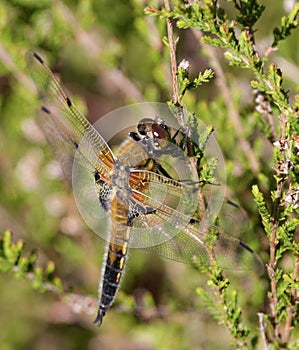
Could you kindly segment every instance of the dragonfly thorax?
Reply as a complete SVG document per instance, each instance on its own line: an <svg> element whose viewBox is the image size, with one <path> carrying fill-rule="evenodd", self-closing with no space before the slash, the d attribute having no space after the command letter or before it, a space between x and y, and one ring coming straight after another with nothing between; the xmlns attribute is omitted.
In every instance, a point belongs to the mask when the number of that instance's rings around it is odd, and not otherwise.
<svg viewBox="0 0 299 350"><path fill-rule="evenodd" d="M127 165L116 159L111 177L112 186L114 186L124 191L129 193L130 189L129 182L130 171L130 167Z"/></svg>

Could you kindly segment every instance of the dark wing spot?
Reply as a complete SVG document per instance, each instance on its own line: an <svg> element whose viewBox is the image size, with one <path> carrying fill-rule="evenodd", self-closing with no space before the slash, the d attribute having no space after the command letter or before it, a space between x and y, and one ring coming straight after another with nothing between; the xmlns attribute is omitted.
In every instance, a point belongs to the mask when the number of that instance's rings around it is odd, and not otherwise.
<svg viewBox="0 0 299 350"><path fill-rule="evenodd" d="M95 182L98 183L101 179L100 175L97 169L96 169L94 173Z"/></svg>
<svg viewBox="0 0 299 350"><path fill-rule="evenodd" d="M41 106L41 110L46 113L49 114L51 114L49 110L49 108L48 110L45 106Z"/></svg>
<svg viewBox="0 0 299 350"><path fill-rule="evenodd" d="M72 102L71 101L67 96L66 101L68 106L71 107L72 106Z"/></svg>
<svg viewBox="0 0 299 350"><path fill-rule="evenodd" d="M35 52L33 52L33 56L42 64L44 64L44 62L42 58Z"/></svg>
<svg viewBox="0 0 299 350"><path fill-rule="evenodd" d="M254 252L249 246L244 243L245 242L240 241L239 244L244 248L249 251L249 252L254 253Z"/></svg>

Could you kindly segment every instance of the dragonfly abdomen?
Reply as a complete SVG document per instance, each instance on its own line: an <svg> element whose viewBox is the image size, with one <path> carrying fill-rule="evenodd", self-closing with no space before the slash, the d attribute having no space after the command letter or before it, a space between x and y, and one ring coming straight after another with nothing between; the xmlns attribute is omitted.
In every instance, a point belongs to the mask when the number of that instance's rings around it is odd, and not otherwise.
<svg viewBox="0 0 299 350"><path fill-rule="evenodd" d="M118 197L115 195L112 200L111 207L111 235L106 256L106 262L104 262L100 293L100 303L98 313L95 322L101 325L104 316L108 308L112 305L119 287L124 270L127 257L127 251L130 235L131 227L128 221L128 208L122 204Z"/></svg>
<svg viewBox="0 0 299 350"><path fill-rule="evenodd" d="M100 295L100 303L97 317L94 322L100 325L105 314L108 309L113 303L119 287L123 273L125 265L127 253L126 244L123 246L118 246L110 242L108 249L106 263L104 269L104 273L102 279Z"/></svg>

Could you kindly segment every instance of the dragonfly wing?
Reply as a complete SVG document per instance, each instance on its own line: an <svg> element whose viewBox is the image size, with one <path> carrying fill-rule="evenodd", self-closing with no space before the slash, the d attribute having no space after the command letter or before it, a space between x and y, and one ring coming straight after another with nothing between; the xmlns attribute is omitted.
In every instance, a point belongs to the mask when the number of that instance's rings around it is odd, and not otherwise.
<svg viewBox="0 0 299 350"><path fill-rule="evenodd" d="M143 208L147 207L156 209L154 211L146 210L141 211L134 221L130 245L142 247L165 258L189 264L210 265L214 259L218 266L231 269L252 269L255 267L258 271L262 271L262 264L257 254L249 247L244 243L238 239L225 233L219 228L198 220L187 214L176 210L167 204L145 194L139 192L135 194L135 199ZM182 191L173 190L172 180L166 185L162 182L158 185L161 178L159 175L155 177L157 181L156 188L163 192L168 191L164 188L171 187L169 192L176 196Z"/></svg>
<svg viewBox="0 0 299 350"><path fill-rule="evenodd" d="M198 203L197 195L198 191L198 185L193 182L186 183L169 178L150 171L142 170L132 170L130 178L130 184L133 191L132 195L137 201L146 202L146 205L156 207L167 210L168 206L178 212L183 213L184 216L192 217L197 209Z"/></svg>
<svg viewBox="0 0 299 350"><path fill-rule="evenodd" d="M58 154L59 160L65 157L70 160L72 155L79 151L79 158L87 158L84 162L104 177L110 171L114 161L114 155L105 141L98 132L77 109L63 89L58 81L39 55L33 52L26 53L26 61L32 77L38 89L42 96L43 105L42 110L43 113L39 115L38 122L45 133L56 154ZM70 172L69 165L67 165L64 170L68 177ZM56 126L60 131L54 131ZM48 117L53 121L46 121ZM62 149L66 149L65 153Z"/></svg>
<svg viewBox="0 0 299 350"><path fill-rule="evenodd" d="M73 165L74 157L76 150L74 143L70 142L69 136L67 139L65 133L61 132L62 129L58 123L51 117L52 113L42 107L38 112L36 119L38 125L43 132L47 140L51 147L56 159L58 160L63 171L66 179L71 187L72 185L72 169ZM48 117L44 115L46 113L50 115Z"/></svg>
<svg viewBox="0 0 299 350"><path fill-rule="evenodd" d="M220 267L228 269L239 270L253 270L261 273L264 269L262 261L256 253L247 245L238 239L225 233L219 228L214 226L205 230L198 224L190 224L187 228L176 235L170 240L166 241L159 245L146 248L147 250L166 258L180 262L206 266L211 265L213 261Z"/></svg>
<svg viewBox="0 0 299 350"><path fill-rule="evenodd" d="M150 245L156 245L161 243L175 235L189 224L190 217L193 216L197 206L196 187L192 184L186 184L149 171L137 171L132 171L130 179L132 194L132 198L130 212L133 219L133 233L130 243L130 247L142 247Z"/></svg>

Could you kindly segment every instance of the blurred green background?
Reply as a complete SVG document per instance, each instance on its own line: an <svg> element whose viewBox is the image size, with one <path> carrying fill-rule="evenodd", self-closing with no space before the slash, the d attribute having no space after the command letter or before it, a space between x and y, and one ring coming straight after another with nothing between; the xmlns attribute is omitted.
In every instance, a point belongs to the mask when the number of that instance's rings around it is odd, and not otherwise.
<svg viewBox="0 0 299 350"><path fill-rule="evenodd" d="M26 68L24 58L25 52L32 49L38 52L59 75L82 111L93 121L108 112L129 103L144 101L153 102L165 102L171 98L171 83L169 54L161 39L166 34L165 22L145 15L144 8L149 5L161 7L159 2L148 2L137 0L112 2L104 0L95 1L2 0L0 4L0 230L12 229L14 241L25 240L27 252L37 249L40 267L50 260L55 262L57 275L61 278L66 289L79 296L91 296L90 303L94 306L105 243L90 231L81 219L71 193L41 133L33 121L39 103L35 89ZM36 349L41 350L66 349L230 349L229 334L214 321L196 295L195 288L206 285L206 278L193 268L135 251L130 253L126 276L114 307L108 312L100 329L92 324L95 314L94 307L87 308L90 312L74 313L76 302L63 302L50 292L40 293L33 290L29 281L17 279L10 273L0 274L0 349ZM205 123L215 125L215 134L226 159L229 197L238 201L247 213L248 229L240 229L238 235L260 253L263 259L267 260L265 241L251 193L251 185L260 180L251 172L246 155L236 147L236 132L228 120L226 105L216 85L212 82L185 96L185 102L189 111L195 112ZM227 66L220 50L218 54L232 92L232 100L238 107L248 138L251 142L256 156L271 174L271 149L259 131L253 105L254 98L249 85L250 75ZM256 312L263 310L264 294L267 284L262 278L251 274L240 274L233 280L233 287L240 290L240 304L244 309L244 322L256 330L258 326ZM298 31L292 37L284 41L270 58L284 70L286 87L294 94L298 89L299 36ZM263 51L271 42L270 29L279 23L280 17L286 12L291 1L265 1L266 8L262 20L257 23L257 49ZM181 37L178 46L178 62L185 58L191 62L191 76L211 66L201 46L190 31L176 33ZM264 189L271 189L271 183L263 182ZM227 9L233 18L234 12L226 3ZM141 311L136 316L135 304Z"/></svg>

